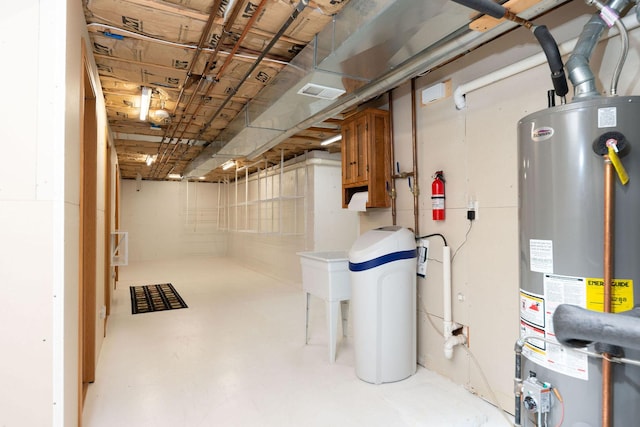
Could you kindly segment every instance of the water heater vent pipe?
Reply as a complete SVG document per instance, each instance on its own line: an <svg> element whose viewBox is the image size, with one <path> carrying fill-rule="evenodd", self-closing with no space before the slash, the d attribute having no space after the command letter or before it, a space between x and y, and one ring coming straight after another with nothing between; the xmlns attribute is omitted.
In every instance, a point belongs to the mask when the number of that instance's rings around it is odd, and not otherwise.
<svg viewBox="0 0 640 427"><path fill-rule="evenodd" d="M574 88L574 97L579 98L596 97L600 95L596 88L595 81L595 77L589 66L589 61L595 47L608 24L600 14L595 14L584 27L580 35L574 51L566 63L569 78ZM613 0L605 7L609 11L608 15L617 15L626 7L629 2L628 0ZM593 0L587 0L587 4L593 4Z"/></svg>

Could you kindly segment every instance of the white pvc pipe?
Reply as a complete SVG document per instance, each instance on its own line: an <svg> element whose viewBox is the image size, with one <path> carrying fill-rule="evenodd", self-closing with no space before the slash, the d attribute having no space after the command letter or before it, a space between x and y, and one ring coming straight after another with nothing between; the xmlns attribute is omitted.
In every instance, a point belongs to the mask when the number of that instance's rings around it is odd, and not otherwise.
<svg viewBox="0 0 640 427"><path fill-rule="evenodd" d="M458 86L454 91L453 96L456 107L459 111L466 107L465 95L470 92L525 71L545 63L547 60L544 52L540 53L495 71L494 72ZM632 13L626 16L621 20L629 32L639 26L638 16ZM577 37L563 43L558 46L559 51L562 56L566 55L572 52L577 42ZM617 30L611 29L603 39L604 40L619 34Z"/></svg>
<svg viewBox="0 0 640 427"><path fill-rule="evenodd" d="M452 291L451 278L451 251L449 246L443 246L443 313L444 329L443 333L446 340L452 333L452 299L451 295Z"/></svg>
<svg viewBox="0 0 640 427"><path fill-rule="evenodd" d="M453 349L456 345L460 345L466 343L466 337L463 335L453 335L453 330L459 326L452 321L452 293L451 270L451 252L450 247L444 245L443 250L443 312L443 333L445 341L444 346L444 352L445 358L450 359L453 357Z"/></svg>
<svg viewBox="0 0 640 427"><path fill-rule="evenodd" d="M445 358L450 359L453 357L453 348L457 345L462 345L466 343L466 337L463 335L452 335L445 341L444 348L444 352Z"/></svg>

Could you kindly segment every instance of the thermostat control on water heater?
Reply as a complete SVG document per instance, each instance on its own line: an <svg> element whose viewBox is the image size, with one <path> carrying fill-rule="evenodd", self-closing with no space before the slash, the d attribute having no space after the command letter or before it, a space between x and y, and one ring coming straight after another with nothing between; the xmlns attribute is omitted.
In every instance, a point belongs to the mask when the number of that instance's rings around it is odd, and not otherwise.
<svg viewBox="0 0 640 427"><path fill-rule="evenodd" d="M549 385L540 382L534 377L528 377L523 383L523 404L526 409L531 412L535 412L546 413L550 411L551 405L551 389Z"/></svg>
<svg viewBox="0 0 640 427"><path fill-rule="evenodd" d="M552 387L547 383L541 383L535 376L531 376L522 382L522 404L527 411L533 414L537 414L537 425L540 426L546 425L543 421L542 415L550 412L552 403L551 398Z"/></svg>

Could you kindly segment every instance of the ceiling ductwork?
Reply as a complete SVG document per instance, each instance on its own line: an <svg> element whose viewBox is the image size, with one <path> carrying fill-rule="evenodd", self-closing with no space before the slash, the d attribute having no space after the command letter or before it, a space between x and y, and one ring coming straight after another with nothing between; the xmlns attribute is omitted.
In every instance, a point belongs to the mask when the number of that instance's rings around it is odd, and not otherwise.
<svg viewBox="0 0 640 427"><path fill-rule="evenodd" d="M230 158L244 157L252 160L297 132L329 118L348 108L376 96L429 69L436 67L516 26L513 22L507 21L483 33L469 30L469 10L451 1L393 0L351 0L331 22L277 76L274 82L262 90L231 123L202 153L187 166L184 176L201 176L216 168ZM564 2L559 0L545 0L518 15L524 18L532 18ZM322 93L344 93L335 99ZM306 87L311 94L299 93Z"/></svg>

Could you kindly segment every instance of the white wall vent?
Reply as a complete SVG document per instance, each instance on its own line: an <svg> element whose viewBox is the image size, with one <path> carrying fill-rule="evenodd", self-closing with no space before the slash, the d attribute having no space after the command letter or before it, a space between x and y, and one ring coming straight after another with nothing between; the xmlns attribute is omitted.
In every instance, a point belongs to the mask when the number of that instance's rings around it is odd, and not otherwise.
<svg viewBox="0 0 640 427"><path fill-rule="evenodd" d="M323 99L334 100L347 91L341 89L324 86L312 83L307 83L296 93L300 94Z"/></svg>

